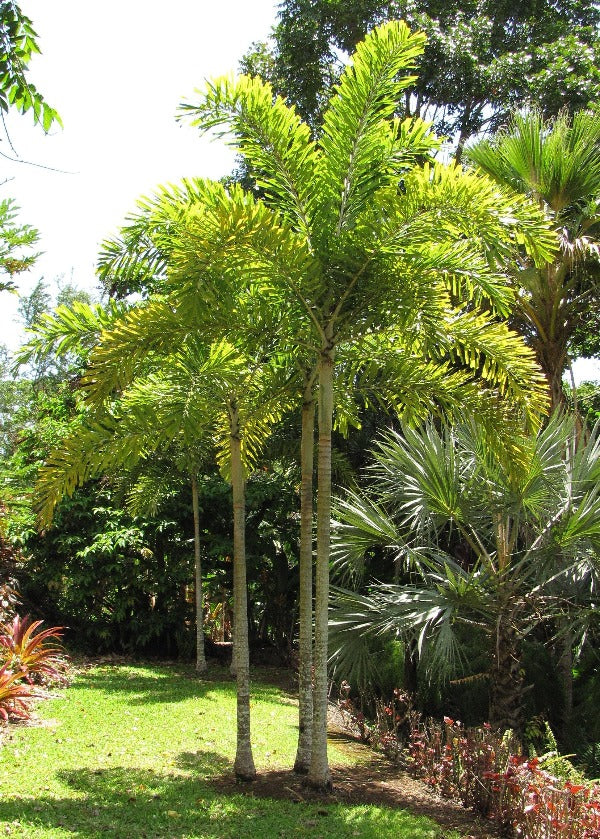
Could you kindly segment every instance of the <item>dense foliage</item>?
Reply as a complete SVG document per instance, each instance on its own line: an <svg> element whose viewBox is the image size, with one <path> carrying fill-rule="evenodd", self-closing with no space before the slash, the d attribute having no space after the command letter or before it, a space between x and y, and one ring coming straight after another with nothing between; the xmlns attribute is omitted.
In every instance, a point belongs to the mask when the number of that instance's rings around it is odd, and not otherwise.
<svg viewBox="0 0 600 839"><path fill-rule="evenodd" d="M417 67L418 77L410 96L399 103L399 110L433 119L440 134L456 138L460 148L471 135L500 126L512 109L536 103L548 117L566 107L573 112L597 102L600 80L597 63L599 9L596 2L463 2L401 2L386 0L287 0L281 4L280 21L275 30L275 53L271 62L261 61L262 70L270 72L278 87L314 125L318 123L326 91L340 72L340 54L350 53L367 31L384 20L400 18L427 34L427 45Z"/></svg>
<svg viewBox="0 0 600 839"><path fill-rule="evenodd" d="M43 282L21 303L21 316L36 334L20 355L21 373L15 377L3 356L0 398L2 606L12 606L16 584L28 609L63 627L68 641L87 651L191 658L203 636L219 645L247 625L251 648L296 663L300 623L300 678L325 754L310 770L317 787L329 785L325 736L330 567L351 590L337 592L335 664L349 704L360 700L363 731L371 711L390 742L411 719L382 698L394 688L426 710L457 709L462 719L512 728L523 741L532 725L547 718L590 768L599 765L597 625L600 444L578 418L542 418L548 405L567 407L561 379L573 350L598 348L587 321L598 294L599 119L584 110L600 93L596 62L598 6L592 3L533 4L346 2L283 2L274 52L259 46L243 60L251 76L211 81L181 112L202 130L223 130L243 158L244 178L218 183L198 178L157 190L103 248L98 269L105 288L121 301L93 305L66 287L53 314ZM500 797L508 809L535 784L547 784L537 767L523 762L487 767L486 801ZM420 117L431 119L462 148L471 135L503 126L493 137L467 148L468 167L439 163L440 142ZM17 229L7 203L7 250L0 259L9 275L28 264L15 247L34 243L35 233ZM17 622L0 681L17 712L28 692L14 674L16 639L28 631ZM237 636L233 663L249 710L245 637ZM433 769L450 789L460 774L444 744ZM313 471L318 473L315 636L313 644ZM331 480L339 484L336 551L330 564ZM33 116L44 124L53 116L29 85ZM595 417L596 393L586 387L574 401ZM555 807L584 806L584 795L569 788ZM472 760L471 745L457 728L458 762ZM513 105L530 102L538 107L506 121ZM35 43L25 18L25 41L24 70ZM396 21L363 33L401 12L419 33ZM361 474L370 446L375 446L375 466ZM315 412L320 436L313 469ZM339 60L360 44L351 64Z"/></svg>

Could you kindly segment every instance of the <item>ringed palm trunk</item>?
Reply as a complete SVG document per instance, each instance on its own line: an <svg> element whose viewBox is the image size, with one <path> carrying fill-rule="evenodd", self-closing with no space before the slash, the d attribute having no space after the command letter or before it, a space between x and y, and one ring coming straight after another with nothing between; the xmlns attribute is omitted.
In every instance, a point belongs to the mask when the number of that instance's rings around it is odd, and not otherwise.
<svg viewBox="0 0 600 839"><path fill-rule="evenodd" d="M332 436L334 348L327 347L322 350L319 368L319 429L318 462L317 529L317 551L315 581L315 609L313 731L312 753L308 778L308 784L316 789L329 790L331 786L327 752L327 716L328 694L327 666L328 654L328 618L331 494L331 456Z"/></svg>
<svg viewBox="0 0 600 839"><path fill-rule="evenodd" d="M312 380L305 390L302 409L301 452L300 534L299 569L299 735L294 768L295 772L305 774L309 771L312 747L313 705L312 675L312 572L313 473L314 429L315 406Z"/></svg>
<svg viewBox="0 0 600 839"><path fill-rule="evenodd" d="M234 770L239 780L251 781L257 776L253 759L250 735L249 651L245 546L245 495L239 422L236 407L232 404L230 445L231 457L231 475L233 499L234 555L233 587L234 591L234 651L237 691L237 740Z"/></svg>
<svg viewBox="0 0 600 839"><path fill-rule="evenodd" d="M194 472L191 477L192 491L192 500L194 524L195 582L196 637L196 672L205 673L207 669L204 644L203 615L204 606L203 602L202 579L201 552L200 540L199 507L197 477Z"/></svg>

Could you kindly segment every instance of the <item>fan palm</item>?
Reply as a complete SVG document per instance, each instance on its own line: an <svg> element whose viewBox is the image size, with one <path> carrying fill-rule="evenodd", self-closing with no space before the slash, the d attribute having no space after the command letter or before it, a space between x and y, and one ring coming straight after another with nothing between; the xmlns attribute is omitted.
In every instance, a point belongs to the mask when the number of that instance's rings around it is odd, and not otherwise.
<svg viewBox="0 0 600 839"><path fill-rule="evenodd" d="M456 665L461 646L457 626L478 627L487 635L492 663L490 670L490 722L522 732L524 687L520 651L523 635L539 620L569 606L567 581L570 568L597 575L597 553L600 548L600 442L596 434L568 458L563 455L574 439L572 420L555 418L535 437L516 439L511 452L501 449L481 428L471 423L439 432L430 424L419 430L405 429L402 435L390 431L375 448L370 494L349 496L339 504L335 559L339 566L360 571L367 551L376 545L389 549L410 575L408 585L377 584L364 596L341 590L333 620L339 662L362 661L360 651L366 638L378 634L399 633L408 638L418 637L420 649L430 648L430 667L447 674ZM447 535L454 529L468 549L468 555L453 553Z"/></svg>
<svg viewBox="0 0 600 839"><path fill-rule="evenodd" d="M546 377L553 410L564 405L562 375L568 362L569 345L578 331L584 332L590 309L598 304L600 214L598 210L598 197L600 193L600 113L580 112L571 117L565 113L547 121L536 110L514 117L512 123L492 139L479 142L467 150L466 157L498 182L531 197L546 213L559 237L560 249L545 265L535 266L527 259L516 266L515 281L519 289L514 324L528 340Z"/></svg>

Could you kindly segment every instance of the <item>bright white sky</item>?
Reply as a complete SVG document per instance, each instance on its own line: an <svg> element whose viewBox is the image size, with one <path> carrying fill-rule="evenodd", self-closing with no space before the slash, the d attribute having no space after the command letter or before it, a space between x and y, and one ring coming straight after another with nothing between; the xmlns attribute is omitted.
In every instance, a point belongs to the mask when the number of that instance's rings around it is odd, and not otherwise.
<svg viewBox="0 0 600 839"><path fill-rule="evenodd" d="M220 177L231 171L234 154L221 143L200 137L195 129L175 123L174 115L180 102L193 98L194 87L201 87L205 78L237 71L239 61L253 41L266 39L276 21L276 0L101 0L21 0L21 9L32 19L42 53L31 62L30 79L62 117L65 129L53 128L49 137L32 124L32 116L9 115L9 136L20 159L65 171L57 172L0 158L0 179L13 178L1 188L0 197L14 196L21 208L19 219L39 229L43 256L32 270L16 279L21 290L26 294L40 277L55 287L57 277L89 290L96 287L94 271L99 242L116 231L140 195L152 193L159 183L176 182L186 176ZM0 342L14 348L20 341L16 296L4 292L0 297ZM0 137L0 154L14 156L6 137Z"/></svg>

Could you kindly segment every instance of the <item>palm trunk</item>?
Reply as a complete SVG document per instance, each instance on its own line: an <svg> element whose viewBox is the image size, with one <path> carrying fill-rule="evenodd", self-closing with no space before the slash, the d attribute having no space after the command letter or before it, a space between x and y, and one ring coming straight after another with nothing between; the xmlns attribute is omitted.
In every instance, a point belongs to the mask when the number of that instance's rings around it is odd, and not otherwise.
<svg viewBox="0 0 600 839"><path fill-rule="evenodd" d="M327 348L322 351L319 369L319 431L318 464L317 527L317 550L315 584L314 690L313 697L313 736L311 760L308 778L309 785L316 789L329 790L331 786L327 752L327 716L328 694L327 666L328 652L328 615L329 581L331 494L331 455L332 439L334 350Z"/></svg>
<svg viewBox="0 0 600 839"><path fill-rule="evenodd" d="M550 403L549 410L550 414L565 408L567 403L566 397L563 388L563 374L566 363L566 348L559 342L546 341L540 342L536 348L536 356L547 382Z"/></svg>
<svg viewBox="0 0 600 839"><path fill-rule="evenodd" d="M236 406L231 404L231 476L233 496L234 546L234 657L237 687L237 743L234 769L236 776L241 780L249 781L255 778L256 772L252 754L250 734L249 652L245 547L245 495L241 448L240 432Z"/></svg>
<svg viewBox="0 0 600 839"><path fill-rule="evenodd" d="M522 666L520 658L520 640L513 624L510 608L501 606L497 622L493 668L490 674L491 681L490 692L490 722L493 727L503 730L512 729L518 737L522 737L524 724L524 709L525 689Z"/></svg>
<svg viewBox="0 0 600 839"><path fill-rule="evenodd" d="M196 633L196 671L199 673L205 673L207 669L207 664L205 656L203 622L203 601L201 555L199 513L199 506L197 477L194 472L191 477L192 491L192 500L194 524L195 582Z"/></svg>
<svg viewBox="0 0 600 839"><path fill-rule="evenodd" d="M557 666L557 671L563 696L559 733L561 745L570 751L571 743L573 704L573 657L572 636L568 626L563 625L564 635L557 644L559 655Z"/></svg>
<svg viewBox="0 0 600 839"><path fill-rule="evenodd" d="M312 747L313 703L312 676L312 568L313 474L314 426L315 407L312 381L305 391L302 410L301 455L300 539L299 568L300 583L299 600L299 732L297 752L294 767L295 772L305 774L309 771Z"/></svg>

